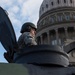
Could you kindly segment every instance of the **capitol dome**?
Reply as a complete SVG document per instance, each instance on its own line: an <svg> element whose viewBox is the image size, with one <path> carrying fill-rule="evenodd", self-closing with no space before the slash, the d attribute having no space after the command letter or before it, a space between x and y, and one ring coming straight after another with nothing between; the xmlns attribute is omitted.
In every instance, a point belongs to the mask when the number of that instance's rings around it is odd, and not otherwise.
<svg viewBox="0 0 75 75"><path fill-rule="evenodd" d="M75 7L75 0L44 0L41 5L40 10L39 16L40 16L50 10L63 7Z"/></svg>
<svg viewBox="0 0 75 75"><path fill-rule="evenodd" d="M75 42L75 0L43 0L43 1L40 8L39 13L39 19L37 23L37 31L36 36L37 42L40 46L40 44L57 45L63 48L63 50L65 50L64 48L65 46L71 44L69 43ZM71 64L72 63L74 62L75 64L75 52L73 52L69 54Z"/></svg>

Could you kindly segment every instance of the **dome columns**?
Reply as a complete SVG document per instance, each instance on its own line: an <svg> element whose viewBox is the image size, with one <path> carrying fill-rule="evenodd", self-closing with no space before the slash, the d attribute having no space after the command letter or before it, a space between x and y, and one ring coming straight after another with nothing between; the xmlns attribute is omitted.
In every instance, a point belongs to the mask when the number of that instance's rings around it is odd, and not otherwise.
<svg viewBox="0 0 75 75"><path fill-rule="evenodd" d="M62 47L60 48L65 48L62 46L65 46L74 41L75 41L75 0L43 0L42 4L41 5L39 15L39 19L37 25L37 32L36 36L38 45L43 44L54 45L58 45ZM72 61L71 59L70 61Z"/></svg>
<svg viewBox="0 0 75 75"><path fill-rule="evenodd" d="M48 30L47 32L47 39L49 45L50 43L50 35Z"/></svg>
<svg viewBox="0 0 75 75"><path fill-rule="evenodd" d="M67 40L68 38L68 33L67 29L69 28L65 28L65 34Z"/></svg>
<svg viewBox="0 0 75 75"><path fill-rule="evenodd" d="M64 44L65 41L67 41L67 39L71 39L68 37L75 35L73 34L75 31L75 27L61 27L63 28L58 28L51 30L47 30L49 31L44 32L41 34L37 35L38 44L52 44L53 42L53 45L59 45ZM71 35L69 35L70 32ZM72 30L72 28L73 28L73 29ZM71 29L71 30L70 31L70 29Z"/></svg>
<svg viewBox="0 0 75 75"><path fill-rule="evenodd" d="M43 36L42 35L40 36L41 40L41 44L43 44Z"/></svg>
<svg viewBox="0 0 75 75"><path fill-rule="evenodd" d="M59 40L58 29L55 29L56 35L57 45L59 45Z"/></svg>

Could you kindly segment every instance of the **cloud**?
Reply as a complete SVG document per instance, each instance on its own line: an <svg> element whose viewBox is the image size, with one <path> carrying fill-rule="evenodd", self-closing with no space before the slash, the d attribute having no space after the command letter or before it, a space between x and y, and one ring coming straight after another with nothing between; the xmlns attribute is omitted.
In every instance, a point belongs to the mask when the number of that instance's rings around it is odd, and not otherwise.
<svg viewBox="0 0 75 75"><path fill-rule="evenodd" d="M16 5L15 4L12 8L12 10L10 7L10 11L14 13L15 14L17 14L19 11L20 10L18 6Z"/></svg>
<svg viewBox="0 0 75 75"><path fill-rule="evenodd" d="M0 6L4 8L8 13L10 15L8 15L11 21L16 34L17 40L20 35L20 31L21 27L24 22L28 22L29 21L35 23L36 25L39 17L39 9L41 4L43 0L0 0ZM2 54L3 55L4 50L3 49L1 46L0 47L2 51L0 55ZM0 61L4 61L7 62L2 58L3 56L0 56L0 60L1 59Z"/></svg>
<svg viewBox="0 0 75 75"><path fill-rule="evenodd" d="M23 4L25 2L29 0L17 0L18 4Z"/></svg>
<svg viewBox="0 0 75 75"><path fill-rule="evenodd" d="M39 15L39 9L40 5L43 0L40 1L36 0L29 0L24 3L23 4L21 14L21 16L27 16L28 14L28 20L33 22L36 23L35 19L36 21Z"/></svg>
<svg viewBox="0 0 75 75"><path fill-rule="evenodd" d="M38 18L39 14L39 10L40 4L41 4L43 0L10 0L12 1L8 0L2 0L1 2L0 0L0 5L5 9L6 9L9 14L9 18L11 19L12 23L14 19L17 20L21 21L21 24L27 21L31 21L32 22L37 23ZM17 22L15 21L14 20L14 25L17 25L15 23ZM13 14L13 15L12 16L12 14Z"/></svg>
<svg viewBox="0 0 75 75"><path fill-rule="evenodd" d="M8 7L12 5L13 1L7 0L0 0L0 6L4 7L4 8Z"/></svg>
<svg viewBox="0 0 75 75"><path fill-rule="evenodd" d="M24 22L29 22L27 21L32 22L36 24L37 24L37 23L39 16L39 9L41 4L43 0L10 0L12 1L8 0L2 0L1 2L0 0L0 5L6 10L8 10L6 11L10 14L8 15L13 25L16 35L18 35L19 37L20 33L17 33L19 32L21 27ZM16 31L17 31L18 32L16 32Z"/></svg>

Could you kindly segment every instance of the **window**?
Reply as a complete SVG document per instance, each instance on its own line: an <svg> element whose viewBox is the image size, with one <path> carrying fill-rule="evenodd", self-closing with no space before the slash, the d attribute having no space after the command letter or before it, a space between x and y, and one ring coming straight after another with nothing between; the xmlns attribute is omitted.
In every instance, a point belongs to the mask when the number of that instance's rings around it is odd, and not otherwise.
<svg viewBox="0 0 75 75"><path fill-rule="evenodd" d="M60 3L59 0L57 0L58 5Z"/></svg>
<svg viewBox="0 0 75 75"><path fill-rule="evenodd" d="M66 3L66 0L64 0L64 3Z"/></svg>
<svg viewBox="0 0 75 75"><path fill-rule="evenodd" d="M57 19L59 22L63 21L63 16L59 15L61 16L57 16Z"/></svg>
<svg viewBox="0 0 75 75"><path fill-rule="evenodd" d="M51 3L52 7L54 5L52 1Z"/></svg>
<svg viewBox="0 0 75 75"><path fill-rule="evenodd" d="M42 11L44 11L44 7L42 7Z"/></svg>
<svg viewBox="0 0 75 75"><path fill-rule="evenodd" d="M57 13L57 21L60 22L64 20L64 16L63 13Z"/></svg>
<svg viewBox="0 0 75 75"><path fill-rule="evenodd" d="M50 22L53 23L54 23L54 18L52 17L50 17Z"/></svg>
<svg viewBox="0 0 75 75"><path fill-rule="evenodd" d="M48 4L46 4L46 8L48 8Z"/></svg>
<svg viewBox="0 0 75 75"><path fill-rule="evenodd" d="M63 13L65 14L65 18L67 21L70 20L70 13L68 12Z"/></svg>
<svg viewBox="0 0 75 75"><path fill-rule="evenodd" d="M68 15L65 16L66 20L70 20L70 16Z"/></svg>
<svg viewBox="0 0 75 75"><path fill-rule="evenodd" d="M70 3L74 3L72 2L74 1L70 0Z"/></svg>

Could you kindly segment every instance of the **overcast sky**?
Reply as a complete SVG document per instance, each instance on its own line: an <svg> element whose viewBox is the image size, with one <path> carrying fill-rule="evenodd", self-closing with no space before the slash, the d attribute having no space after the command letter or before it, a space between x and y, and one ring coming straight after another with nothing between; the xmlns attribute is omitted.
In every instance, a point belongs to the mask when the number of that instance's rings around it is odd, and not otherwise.
<svg viewBox="0 0 75 75"><path fill-rule="evenodd" d="M41 4L43 0L0 0L0 6L8 12L8 15L12 23L13 27L15 31L16 36L17 40L20 35L20 31L21 27L24 22L33 22L34 24L38 24L37 23L39 16L39 9ZM6 61L3 56L3 54L5 51L4 47L0 44L0 62L6 62Z"/></svg>

